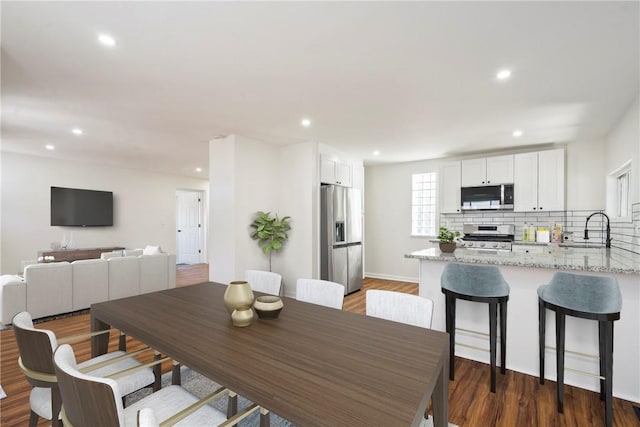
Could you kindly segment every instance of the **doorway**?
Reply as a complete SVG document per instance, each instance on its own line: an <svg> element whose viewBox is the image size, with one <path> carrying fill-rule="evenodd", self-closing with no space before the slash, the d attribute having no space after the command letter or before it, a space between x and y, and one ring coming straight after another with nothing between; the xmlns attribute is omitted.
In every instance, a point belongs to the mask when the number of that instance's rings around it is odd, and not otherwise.
<svg viewBox="0 0 640 427"><path fill-rule="evenodd" d="M203 263L204 252L203 248L204 236L204 213L203 192L194 190L176 190L176 264L196 264Z"/></svg>

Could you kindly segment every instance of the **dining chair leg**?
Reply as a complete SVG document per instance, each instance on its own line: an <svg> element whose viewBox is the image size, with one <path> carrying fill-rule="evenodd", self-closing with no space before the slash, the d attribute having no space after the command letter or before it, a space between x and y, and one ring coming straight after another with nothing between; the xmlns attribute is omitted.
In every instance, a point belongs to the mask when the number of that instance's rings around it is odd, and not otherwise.
<svg viewBox="0 0 640 427"><path fill-rule="evenodd" d="M449 335L449 379L454 381L454 368L455 346L455 325L456 303L456 298L450 294L446 294L446 331Z"/></svg>
<svg viewBox="0 0 640 427"><path fill-rule="evenodd" d="M564 373L564 362L565 340L565 313L556 312L556 349L557 371L557 409L559 413L563 413L563 395Z"/></svg>
<svg viewBox="0 0 640 427"><path fill-rule="evenodd" d="M181 385L181 364L178 362L174 361L173 363L172 372L172 385Z"/></svg>
<svg viewBox="0 0 640 427"><path fill-rule="evenodd" d="M62 427L63 425L62 421L59 417L62 406L62 402L60 393L58 387L52 387L51 390L52 419L52 426Z"/></svg>
<svg viewBox="0 0 640 427"><path fill-rule="evenodd" d="M154 373L154 378L153 391L155 392L161 389L161 364L159 363L152 367L153 375ZM154 352L154 361L160 360L162 356L159 352Z"/></svg>
<svg viewBox="0 0 640 427"><path fill-rule="evenodd" d="M263 408L260 408L260 427L270 427L270 411L267 410Z"/></svg>
<svg viewBox="0 0 640 427"><path fill-rule="evenodd" d="M29 427L37 427L39 417L32 409L30 412Z"/></svg>
<svg viewBox="0 0 640 427"><path fill-rule="evenodd" d="M543 386L545 379L545 346L546 310L544 306L543 301L539 298L539 363L540 367L539 376L539 383Z"/></svg>
<svg viewBox="0 0 640 427"><path fill-rule="evenodd" d="M507 302L501 302L500 305L500 323L501 345L501 374L506 374L506 349L507 327Z"/></svg>
<svg viewBox="0 0 640 427"><path fill-rule="evenodd" d="M491 302L489 305L490 329L490 379L491 377L490 386L490 391L495 394L496 386L496 372L497 328L497 303Z"/></svg>
<svg viewBox="0 0 640 427"><path fill-rule="evenodd" d="M119 346L118 344L119 351L127 352L126 351L126 336L124 333L120 332L119 339Z"/></svg>
<svg viewBox="0 0 640 427"><path fill-rule="evenodd" d="M238 409L237 398L237 394L231 391L229 391L228 397L227 414L227 418L231 418L232 417L236 414Z"/></svg>

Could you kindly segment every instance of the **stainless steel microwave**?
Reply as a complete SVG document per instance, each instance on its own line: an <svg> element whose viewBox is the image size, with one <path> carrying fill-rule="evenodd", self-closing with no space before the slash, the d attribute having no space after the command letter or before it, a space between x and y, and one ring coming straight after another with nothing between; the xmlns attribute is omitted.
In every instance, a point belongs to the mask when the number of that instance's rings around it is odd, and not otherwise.
<svg viewBox="0 0 640 427"><path fill-rule="evenodd" d="M514 184L504 184L500 185L493 185L473 187L461 187L461 208L463 211L468 210L513 210L514 206Z"/></svg>

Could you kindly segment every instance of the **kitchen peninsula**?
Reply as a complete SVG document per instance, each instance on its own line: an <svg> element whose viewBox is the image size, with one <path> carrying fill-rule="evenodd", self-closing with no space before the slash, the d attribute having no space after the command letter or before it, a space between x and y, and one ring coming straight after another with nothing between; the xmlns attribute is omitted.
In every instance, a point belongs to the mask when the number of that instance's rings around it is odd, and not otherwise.
<svg viewBox="0 0 640 427"><path fill-rule="evenodd" d="M459 248L452 254L445 254L435 247L406 254L405 258L417 259L420 263L419 294L434 300L433 329L445 331L445 299L440 287L440 277L447 262L495 265L499 267L505 279L511 287L507 319L507 368L535 376L539 376L538 345L538 304L537 287L548 283L555 272L561 270L577 274L606 275L615 277L619 284L623 299L621 317L614 325L613 396L640 403L640 283L640 255L621 249L563 247L551 244L540 254L493 251L477 251ZM598 354L598 329L595 321L566 317L565 383L595 391L599 391L599 382L596 378L576 374L568 369L582 371L595 375L599 373ZM486 305L459 300L456 316L457 340L456 355L488 364L488 330L489 320ZM547 310L547 328L546 343L548 360L555 360L555 315ZM545 377L555 381L556 375L555 363L546 363ZM498 376L499 389L503 377Z"/></svg>

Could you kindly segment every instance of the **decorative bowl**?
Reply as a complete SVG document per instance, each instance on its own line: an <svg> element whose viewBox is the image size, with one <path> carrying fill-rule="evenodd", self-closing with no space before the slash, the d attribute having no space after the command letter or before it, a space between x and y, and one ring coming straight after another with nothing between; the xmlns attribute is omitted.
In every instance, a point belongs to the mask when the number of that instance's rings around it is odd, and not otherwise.
<svg viewBox="0 0 640 427"><path fill-rule="evenodd" d="M263 295L265 296L260 296L255 299L253 306L259 318L264 319L274 319L278 317L283 307L283 303L280 297L276 296L268 295Z"/></svg>

